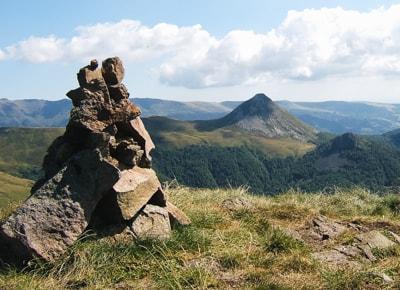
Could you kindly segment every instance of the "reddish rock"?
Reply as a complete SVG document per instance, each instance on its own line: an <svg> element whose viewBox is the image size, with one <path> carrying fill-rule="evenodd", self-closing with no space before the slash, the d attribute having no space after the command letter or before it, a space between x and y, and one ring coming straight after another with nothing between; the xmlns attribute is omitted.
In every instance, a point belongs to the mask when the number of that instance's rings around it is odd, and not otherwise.
<svg viewBox="0 0 400 290"><path fill-rule="evenodd" d="M150 153L155 147L155 146L142 121L140 117L138 117L130 121L130 127L134 136L138 141L139 145L141 146L144 151L145 155L146 158L151 161L151 158Z"/></svg>
<svg viewBox="0 0 400 290"><path fill-rule="evenodd" d="M122 62L119 57L113 57L107 59L103 61L102 66L102 74L104 79L107 84L107 85L112 86L119 85L122 81L123 80L125 71Z"/></svg>

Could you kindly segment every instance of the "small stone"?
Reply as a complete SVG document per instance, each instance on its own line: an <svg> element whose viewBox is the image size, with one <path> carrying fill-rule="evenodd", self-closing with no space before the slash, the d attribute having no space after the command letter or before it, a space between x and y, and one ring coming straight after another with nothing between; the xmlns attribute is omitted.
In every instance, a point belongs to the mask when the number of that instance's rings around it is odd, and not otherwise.
<svg viewBox="0 0 400 290"><path fill-rule="evenodd" d="M360 244L362 245L357 245L357 247L361 250L362 250L363 253L366 258L372 262L376 261L377 260L375 256L373 254L370 247L369 246L365 244Z"/></svg>
<svg viewBox="0 0 400 290"><path fill-rule="evenodd" d="M355 246L347 245L342 245L335 247L335 251L336 250L345 255L354 258L356 258L362 255L362 250L359 248Z"/></svg>
<svg viewBox="0 0 400 290"><path fill-rule="evenodd" d="M155 146L142 121L140 117L138 117L130 121L130 127L131 131L133 134L134 139L137 140L142 149L143 151L144 149L145 156L150 162L151 160L150 152L155 148Z"/></svg>
<svg viewBox="0 0 400 290"><path fill-rule="evenodd" d="M225 199L222 203L222 207L230 211L247 210L253 208L254 206L250 201L246 199L241 197L236 197L238 198L233 198Z"/></svg>
<svg viewBox="0 0 400 290"><path fill-rule="evenodd" d="M323 263L338 264L347 264L349 261L348 257L338 251L334 250L328 250L326 251L314 253L313 252L312 257L318 261Z"/></svg>
<svg viewBox="0 0 400 290"><path fill-rule="evenodd" d="M124 77L124 72L125 72L122 61L121 61L119 57L114 57L106 59L102 63L102 69L101 71L105 81L109 86L115 86L120 84Z"/></svg>
<svg viewBox="0 0 400 290"><path fill-rule="evenodd" d="M92 85L96 83L97 82L104 82L103 76L101 70L97 69L98 65L96 60L92 60L89 65L80 69L77 75L78 81L81 88L84 88Z"/></svg>
<svg viewBox="0 0 400 290"><path fill-rule="evenodd" d="M148 239L157 239L161 240L168 239L171 233L171 227L168 212L165 208L154 205L148 204L143 208L139 214L132 223L131 228L137 239L141 240Z"/></svg>
<svg viewBox="0 0 400 290"><path fill-rule="evenodd" d="M319 216L311 220L311 229L314 233L313 236L318 236L320 240L327 240L335 237L339 235L345 231L346 227L345 226L327 218L327 217L323 216Z"/></svg>
<svg viewBox="0 0 400 290"><path fill-rule="evenodd" d="M358 240L363 244L367 245L372 249L386 249L391 247L395 245L396 244L378 231L374 230L369 232L358 235L356 238Z"/></svg>
<svg viewBox="0 0 400 290"><path fill-rule="evenodd" d="M170 220L172 225L176 224L181 225L187 225L191 224L191 220L188 218L186 214L170 202L167 202L166 207L167 210L169 215Z"/></svg>
<svg viewBox="0 0 400 290"><path fill-rule="evenodd" d="M116 151L115 156L119 161L129 166L135 166L139 164L142 157L144 153L140 146L133 144L133 141L128 140L124 140L118 144L115 150Z"/></svg>
<svg viewBox="0 0 400 290"><path fill-rule="evenodd" d="M122 171L121 176L117 183L113 186L116 196L118 205L125 220L129 220L135 216L140 210L144 206L150 201L154 194L158 192L161 185L154 171L155 170L136 167L132 169ZM165 198L163 203L162 200L160 206L166 206Z"/></svg>
<svg viewBox="0 0 400 290"><path fill-rule="evenodd" d="M400 244L400 236L395 233L391 231L389 231L389 234L392 236L396 243Z"/></svg>

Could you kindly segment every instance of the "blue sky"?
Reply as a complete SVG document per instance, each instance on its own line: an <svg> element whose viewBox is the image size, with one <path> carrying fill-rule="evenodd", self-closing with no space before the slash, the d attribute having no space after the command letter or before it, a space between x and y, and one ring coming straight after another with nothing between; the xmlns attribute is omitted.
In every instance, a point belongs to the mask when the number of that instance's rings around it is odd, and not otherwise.
<svg viewBox="0 0 400 290"><path fill-rule="evenodd" d="M166 1L37 1L3 1L0 13L0 80L0 98L35 98L62 99L67 91L77 86L75 72L92 57L103 57L119 54L125 63L127 73L125 81L133 96L186 100L202 100L213 101L246 99L260 90L275 99L304 100L365 100L379 102L398 102L400 95L400 19L396 21L396 13L400 11L400 1L289 1L236 0L202 1L183 0Z"/></svg>

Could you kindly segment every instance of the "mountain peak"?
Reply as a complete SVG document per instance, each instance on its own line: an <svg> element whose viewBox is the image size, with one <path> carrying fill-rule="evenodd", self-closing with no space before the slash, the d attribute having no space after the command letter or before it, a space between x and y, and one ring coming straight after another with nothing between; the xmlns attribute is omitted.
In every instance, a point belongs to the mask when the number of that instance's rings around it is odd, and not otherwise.
<svg viewBox="0 0 400 290"><path fill-rule="evenodd" d="M255 95L250 99L247 101L260 101L269 102L273 102L268 96L263 93L258 93Z"/></svg>
<svg viewBox="0 0 400 290"><path fill-rule="evenodd" d="M315 131L313 128L309 127L274 103L269 97L262 93L258 93L250 99L241 104L229 114L222 118L216 120L212 120L200 123L199 128L208 130L212 130L225 127L235 127L239 129L249 131L253 134L260 135L270 138L291 138L306 141L314 139L315 135Z"/></svg>
<svg viewBox="0 0 400 290"><path fill-rule="evenodd" d="M258 93L250 99L244 102L235 109L231 114L236 115L240 119L247 116L252 116L269 117L273 112L279 108L269 97L262 93Z"/></svg>

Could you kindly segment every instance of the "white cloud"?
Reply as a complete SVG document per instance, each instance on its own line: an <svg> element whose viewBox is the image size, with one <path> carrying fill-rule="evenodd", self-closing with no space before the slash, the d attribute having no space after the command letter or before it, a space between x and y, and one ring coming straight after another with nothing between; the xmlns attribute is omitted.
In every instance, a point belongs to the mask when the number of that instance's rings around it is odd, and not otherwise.
<svg viewBox="0 0 400 290"><path fill-rule="evenodd" d="M73 61L117 55L130 62L148 62L156 65L160 81L173 86L181 86L189 88L217 87L262 82L272 79L316 80L328 77L371 76L400 76L400 5L395 5L388 8L381 8L365 12L346 10L339 8L308 9L301 11L289 11L286 18L277 28L265 33L235 30L218 39L198 25L184 27L163 23L148 27L137 21L125 20L115 23L103 23L91 26L77 27L75 36L69 39L58 38L54 36L40 38L32 37L0 50L0 59L20 59L32 62Z"/></svg>
<svg viewBox="0 0 400 290"><path fill-rule="evenodd" d="M150 28L141 24L140 22L132 20L121 20L120 22L114 23L103 23L90 26L81 26L76 29L77 35L69 39L56 38L55 36L43 37L32 37L5 48L5 57L11 59L17 59L24 60L35 63L58 61L66 61L64 62L87 60L95 57L102 58L112 55L118 55L129 61L139 62L149 60L163 56L167 58L169 54L178 54L184 56L191 53L196 54L200 53L203 47L208 48L212 42L217 41L198 25L187 27L179 27L175 25L160 23ZM196 47L196 51L192 50Z"/></svg>
<svg viewBox="0 0 400 290"><path fill-rule="evenodd" d="M171 85L178 85L195 88L199 87L220 86L245 83L251 81L272 78L310 80L319 79L330 76L368 75L389 74L400 75L400 4L387 9L381 8L364 13L356 11L347 11L341 8L297 11L290 11L285 19L279 27L265 34L256 34L251 31L232 31L210 48L201 60L192 61L179 55L161 66L161 80ZM186 81L189 74L190 82Z"/></svg>

